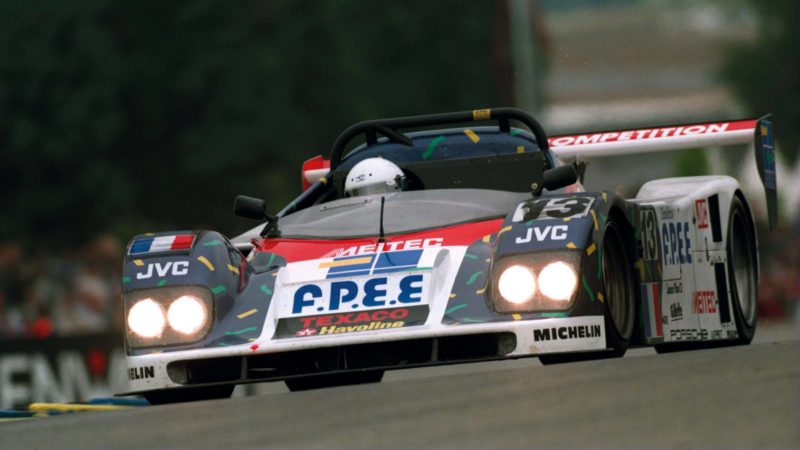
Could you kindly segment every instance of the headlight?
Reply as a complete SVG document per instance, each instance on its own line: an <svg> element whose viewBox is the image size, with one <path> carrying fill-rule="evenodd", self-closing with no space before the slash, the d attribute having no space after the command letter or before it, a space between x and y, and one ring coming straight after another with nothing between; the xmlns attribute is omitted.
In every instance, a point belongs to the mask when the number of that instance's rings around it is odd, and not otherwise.
<svg viewBox="0 0 800 450"><path fill-rule="evenodd" d="M208 288L200 286L172 286L133 291L124 295L124 302L126 310L127 341L130 348L151 347L192 343L200 340L207 335L211 327L214 312L213 296Z"/></svg>
<svg viewBox="0 0 800 450"><path fill-rule="evenodd" d="M505 269L500 276L498 282L498 289L500 294L508 301L517 304L521 304L530 300L536 292L536 282L533 273L528 269L520 265L514 265Z"/></svg>
<svg viewBox="0 0 800 450"><path fill-rule="evenodd" d="M201 300L188 294L177 299L170 304L167 314L169 325L176 331L187 335L195 333L203 327L207 320L207 316L206 309Z"/></svg>
<svg viewBox="0 0 800 450"><path fill-rule="evenodd" d="M541 292L546 296L554 300L567 301L571 299L577 285L577 276L574 270L568 265L562 261L558 261L547 265L539 272L539 284Z"/></svg>
<svg viewBox="0 0 800 450"><path fill-rule="evenodd" d="M577 273L581 260L581 253L574 251L555 251L513 255L502 257L495 262L492 271L492 279L490 297L495 310L502 313L558 311L567 310L572 306L578 286L578 277Z"/></svg>
<svg viewBox="0 0 800 450"><path fill-rule="evenodd" d="M132 306L128 314L127 322L131 331L144 338L155 338L161 336L165 326L164 312L161 306L149 297L139 301Z"/></svg>

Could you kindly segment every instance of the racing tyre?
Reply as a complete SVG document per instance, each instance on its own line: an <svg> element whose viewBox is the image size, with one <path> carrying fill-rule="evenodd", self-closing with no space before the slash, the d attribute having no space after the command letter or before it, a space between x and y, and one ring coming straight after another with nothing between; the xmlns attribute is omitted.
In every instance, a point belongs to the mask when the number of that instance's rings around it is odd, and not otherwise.
<svg viewBox="0 0 800 450"><path fill-rule="evenodd" d="M602 247L603 289L605 296L604 308L606 339L608 350L602 352L543 355L538 358L544 364L548 364L620 357L624 355L628 347L634 329L635 313L635 300L634 281L628 256L619 226L612 219L606 223Z"/></svg>
<svg viewBox="0 0 800 450"><path fill-rule="evenodd" d="M726 247L728 263L727 267L730 295L738 336L732 343L740 345L747 345L752 341L757 323L758 270L757 269L756 236L749 210L739 196L734 196L731 207L727 233L727 243Z"/></svg>
<svg viewBox="0 0 800 450"><path fill-rule="evenodd" d="M374 370L369 371L324 375L318 375L298 378L286 379L285 382L289 390L293 392L331 387L372 383L377 383L381 381L384 374L384 370Z"/></svg>
<svg viewBox="0 0 800 450"><path fill-rule="evenodd" d="M148 402L153 405L218 399L228 398L232 395L235 385L225 385L221 386L214 386L155 391L142 394Z"/></svg>

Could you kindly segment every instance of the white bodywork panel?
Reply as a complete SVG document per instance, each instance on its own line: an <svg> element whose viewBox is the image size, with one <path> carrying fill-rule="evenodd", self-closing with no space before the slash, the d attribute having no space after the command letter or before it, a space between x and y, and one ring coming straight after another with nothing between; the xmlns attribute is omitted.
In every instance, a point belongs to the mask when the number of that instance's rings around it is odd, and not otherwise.
<svg viewBox="0 0 800 450"><path fill-rule="evenodd" d="M703 176L664 179L645 183L633 201L642 207L653 206L657 217L659 250L658 254L662 262L660 290L660 311L663 330L663 341L653 333L647 337L651 343L689 340L712 340L732 338L736 332L729 295L722 296L718 285L720 281L715 271L715 264L727 264L726 248L728 223L731 203L739 186L736 180L727 176ZM718 207L718 213L715 218L708 202L715 196ZM731 292L726 270L721 293ZM719 220L720 235L714 240L714 220ZM726 308L729 313L724 318L720 308Z"/></svg>
<svg viewBox="0 0 800 450"><path fill-rule="evenodd" d="M179 387L167 374L167 365L172 361L252 355L346 345L492 332L510 332L516 335L517 347L508 357L516 357L561 352L604 350L606 346L604 316L589 316L452 325L441 324L457 273L466 252L467 246L450 246L425 249L418 268L411 272L400 272L391 275L401 277L410 273L424 273L426 299L424 303L430 307L430 312L423 326L361 331L354 333L318 335L294 339L274 339L279 318L292 315L293 294L298 284L310 281L324 285L324 275L317 269L332 258L291 263L278 270L273 300L266 316L265 325L259 338L247 345L151 353L140 356L127 356L131 375L142 373L145 367L152 376L144 377L129 376L129 393ZM317 314L315 303L307 315ZM358 311L371 309L361 305ZM429 266L426 271L421 266ZM348 280L359 280L355 277Z"/></svg>
<svg viewBox="0 0 800 450"><path fill-rule="evenodd" d="M606 349L606 332L604 316L556 317L530 320L444 325L442 321L458 271L465 257L467 246L442 246L425 250L416 267L386 276L387 292L396 292L406 278L413 276L424 297L420 304L430 309L424 324L393 329L364 329L354 333L315 335L294 334L303 338L274 339L281 318L307 317L320 312L333 312L331 304L318 304L315 295L307 297L295 295L303 283L315 283L321 289L331 289L329 278L319 269L334 266L332 257L292 263L277 270L274 293L260 336L247 344L128 356L130 393L181 387L168 377L168 364L173 361L254 355L347 345L482 333L509 332L516 336L516 348L508 357ZM726 244L731 203L740 187L736 180L726 176L705 176L656 180L646 183L632 201L640 207L640 260L636 263L642 279L641 294L646 343L730 339L738 336L729 297ZM765 188L775 189L771 125L763 125L761 120L736 121L553 137L549 139L550 151L560 158L601 156L753 143L755 136L761 136L766 164L761 173ZM317 181L327 168L304 172L307 182ZM378 306L347 304L355 311L370 311ZM357 277L349 277L360 288L368 282ZM384 297L389 301L399 296L393 295Z"/></svg>

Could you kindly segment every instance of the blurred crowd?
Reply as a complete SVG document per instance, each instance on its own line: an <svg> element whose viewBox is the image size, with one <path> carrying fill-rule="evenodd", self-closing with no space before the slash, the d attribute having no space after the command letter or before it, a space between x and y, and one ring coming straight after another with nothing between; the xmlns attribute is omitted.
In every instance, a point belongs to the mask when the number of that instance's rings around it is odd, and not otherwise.
<svg viewBox="0 0 800 450"><path fill-rule="evenodd" d="M758 305L760 318L767 319L780 319L794 317L800 325L800 256L797 251L800 246L800 220L794 228L786 227L780 227L773 231L760 233L761 277L759 285L759 296ZM770 236L764 240L763 236Z"/></svg>
<svg viewBox="0 0 800 450"><path fill-rule="evenodd" d="M19 339L42 338L122 330L123 318L121 295L121 279L123 244L113 236L103 235L70 253L62 254L43 253L31 255L20 244L13 242L0 242L0 339ZM797 316L800 321L800 260L795 249L800 248L800 229L785 227L772 232L761 243L761 278L759 294L759 317L765 320L780 320Z"/></svg>
<svg viewBox="0 0 800 450"><path fill-rule="evenodd" d="M17 242L0 242L0 339L46 338L52 336L62 336L94 333L122 329L121 275L122 265L122 244L114 236L104 235L71 252L62 254L48 253L31 254Z"/></svg>

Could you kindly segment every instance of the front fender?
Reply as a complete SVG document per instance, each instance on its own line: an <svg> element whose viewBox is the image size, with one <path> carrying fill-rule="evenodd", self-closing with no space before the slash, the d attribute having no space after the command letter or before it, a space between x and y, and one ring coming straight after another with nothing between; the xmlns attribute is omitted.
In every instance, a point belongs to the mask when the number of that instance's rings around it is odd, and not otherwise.
<svg viewBox="0 0 800 450"><path fill-rule="evenodd" d="M138 355L161 351L171 351L245 344L259 336L262 330L272 297L277 269L286 264L281 257L272 257L269 266L249 264L239 250L234 247L226 237L214 231L171 232L143 235L134 238L128 248L123 269L123 298L127 321L127 310L146 293L152 293L154 289L169 289L180 292L181 287L200 287L208 290L213 298L213 322L207 335L195 342L165 346L158 345L142 348L132 348L126 338L126 349L129 355ZM149 239L167 238L174 235L195 236L190 248L177 250L142 251L140 243Z"/></svg>

